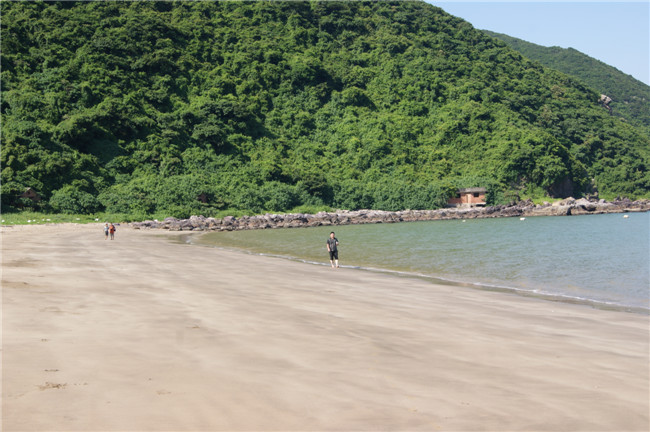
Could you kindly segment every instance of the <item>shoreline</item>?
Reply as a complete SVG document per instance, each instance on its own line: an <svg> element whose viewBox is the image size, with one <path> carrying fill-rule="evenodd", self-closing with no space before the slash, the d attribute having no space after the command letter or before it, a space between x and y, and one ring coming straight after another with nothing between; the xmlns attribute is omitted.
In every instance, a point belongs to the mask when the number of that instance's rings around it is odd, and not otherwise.
<svg viewBox="0 0 650 432"><path fill-rule="evenodd" d="M494 285L478 282L465 282L428 275L403 271L379 268L345 265L341 265L341 268L356 270L378 274L383 274L403 278L412 278L421 280L434 285L444 285L466 289L501 293L541 300L546 302L584 306L596 309L650 316L650 308L622 304L560 294L541 292L514 287ZM202 236L204 232L192 232L179 237L184 238L181 242L200 247L212 248L255 256L267 257L305 264L323 267L329 267L329 263L306 260L297 257L261 252L256 252L241 248L194 243L191 240L193 236Z"/></svg>
<svg viewBox="0 0 650 432"><path fill-rule="evenodd" d="M393 223L423 221L495 218L551 216L570 216L650 211L650 200L641 200L635 201L625 200L610 202L568 198L553 204L535 205L530 200L507 206L473 207L458 207L433 210L412 210L394 211L366 210L338 210L334 212L320 212L316 214L295 213L283 214L268 214L252 216L214 218L194 215L187 219L180 219L169 217L162 221L152 220L129 223L134 229L160 229L174 231L224 231L332 226L359 224Z"/></svg>
<svg viewBox="0 0 650 432"><path fill-rule="evenodd" d="M479 290L461 290L412 278L345 269L333 273L329 268L181 243L187 233L119 228L114 241L104 239L100 224L79 225L67 224L2 227L3 430L121 431L125 430L332 431L500 430L517 431L604 430L646 431L650 425L648 317Z"/></svg>

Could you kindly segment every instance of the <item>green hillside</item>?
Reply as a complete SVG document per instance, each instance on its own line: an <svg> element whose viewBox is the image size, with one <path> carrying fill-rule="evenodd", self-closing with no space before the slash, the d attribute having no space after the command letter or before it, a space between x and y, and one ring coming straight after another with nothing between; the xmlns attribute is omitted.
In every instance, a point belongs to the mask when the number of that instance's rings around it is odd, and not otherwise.
<svg viewBox="0 0 650 432"><path fill-rule="evenodd" d="M611 106L613 115L621 117L632 124L644 128L646 132L650 134L650 86L615 68L572 48L546 47L538 45L506 35L483 30L488 35L498 38L528 58L539 62L546 67L550 67L572 76L578 79L597 91L612 98Z"/></svg>
<svg viewBox="0 0 650 432"><path fill-rule="evenodd" d="M210 215L220 211L283 212L302 206L328 206L347 209L370 208L390 210L440 207L457 187L488 186L490 202L503 202L516 195L578 196L597 190L601 197L649 197L649 134L609 114L598 102L600 94L571 77L540 65L438 8L420 2L38 2L0 2L2 17L2 211L25 206L57 212L90 213L100 211L135 214ZM28 186L43 198L38 204L19 196Z"/></svg>

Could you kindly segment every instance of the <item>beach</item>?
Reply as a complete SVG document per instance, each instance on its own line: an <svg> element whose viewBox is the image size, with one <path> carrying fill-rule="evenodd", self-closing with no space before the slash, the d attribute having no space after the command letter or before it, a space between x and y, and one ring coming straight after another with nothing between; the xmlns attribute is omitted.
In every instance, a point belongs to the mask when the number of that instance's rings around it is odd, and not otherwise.
<svg viewBox="0 0 650 432"><path fill-rule="evenodd" d="M601 431L648 431L650 427L650 316L605 310L496 292L436 284L425 280L344 268L338 269L275 258L185 244L186 231L136 230L121 224L113 241L104 239L101 223L2 227L2 431Z"/></svg>

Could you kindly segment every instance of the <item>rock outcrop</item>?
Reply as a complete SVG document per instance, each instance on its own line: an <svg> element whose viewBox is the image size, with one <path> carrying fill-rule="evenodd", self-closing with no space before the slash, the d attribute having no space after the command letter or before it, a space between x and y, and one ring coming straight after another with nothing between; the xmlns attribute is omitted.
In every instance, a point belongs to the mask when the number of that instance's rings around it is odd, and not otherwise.
<svg viewBox="0 0 650 432"><path fill-rule="evenodd" d="M236 217L228 216L221 219L199 216L192 216L188 219L167 218L162 221L154 220L130 223L134 229L163 229L177 231L225 231L259 229L289 228L377 223L389 223L436 220L544 216L561 216L633 212L644 212L650 210L650 200L631 201L627 199L616 200L612 202L568 198L551 204L536 205L530 200L508 205L465 208L448 208L433 210L406 210L393 212L374 210L359 210L353 211L339 210L335 212L321 212L314 214L270 214Z"/></svg>

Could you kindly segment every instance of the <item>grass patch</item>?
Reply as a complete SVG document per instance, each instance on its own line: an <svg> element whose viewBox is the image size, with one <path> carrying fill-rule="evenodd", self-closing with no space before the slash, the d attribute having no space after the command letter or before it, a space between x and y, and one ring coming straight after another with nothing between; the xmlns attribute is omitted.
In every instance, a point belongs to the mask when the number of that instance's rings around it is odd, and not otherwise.
<svg viewBox="0 0 650 432"><path fill-rule="evenodd" d="M10 213L4 213L0 215L0 223L3 225L21 225L44 224L71 223L87 224L88 223L103 223L107 222L114 223L124 223L156 218L156 216L150 217L143 215L112 214L106 213L99 213L90 215L76 214L63 214L30 212L12 212ZM162 216L163 219L167 216Z"/></svg>
<svg viewBox="0 0 650 432"><path fill-rule="evenodd" d="M29 211L23 211L21 212L10 212L0 214L1 225L21 225L44 224L71 223L87 224L88 223L122 223L135 222L149 220L157 220L161 221L170 216L169 214L129 214L97 213L93 215L45 213ZM302 206L293 209L286 213L310 213L314 214L323 211L331 211L331 208L324 206ZM242 210L221 210L212 216L216 218L223 218L227 216L241 217L246 215L251 216L256 214L253 212Z"/></svg>

